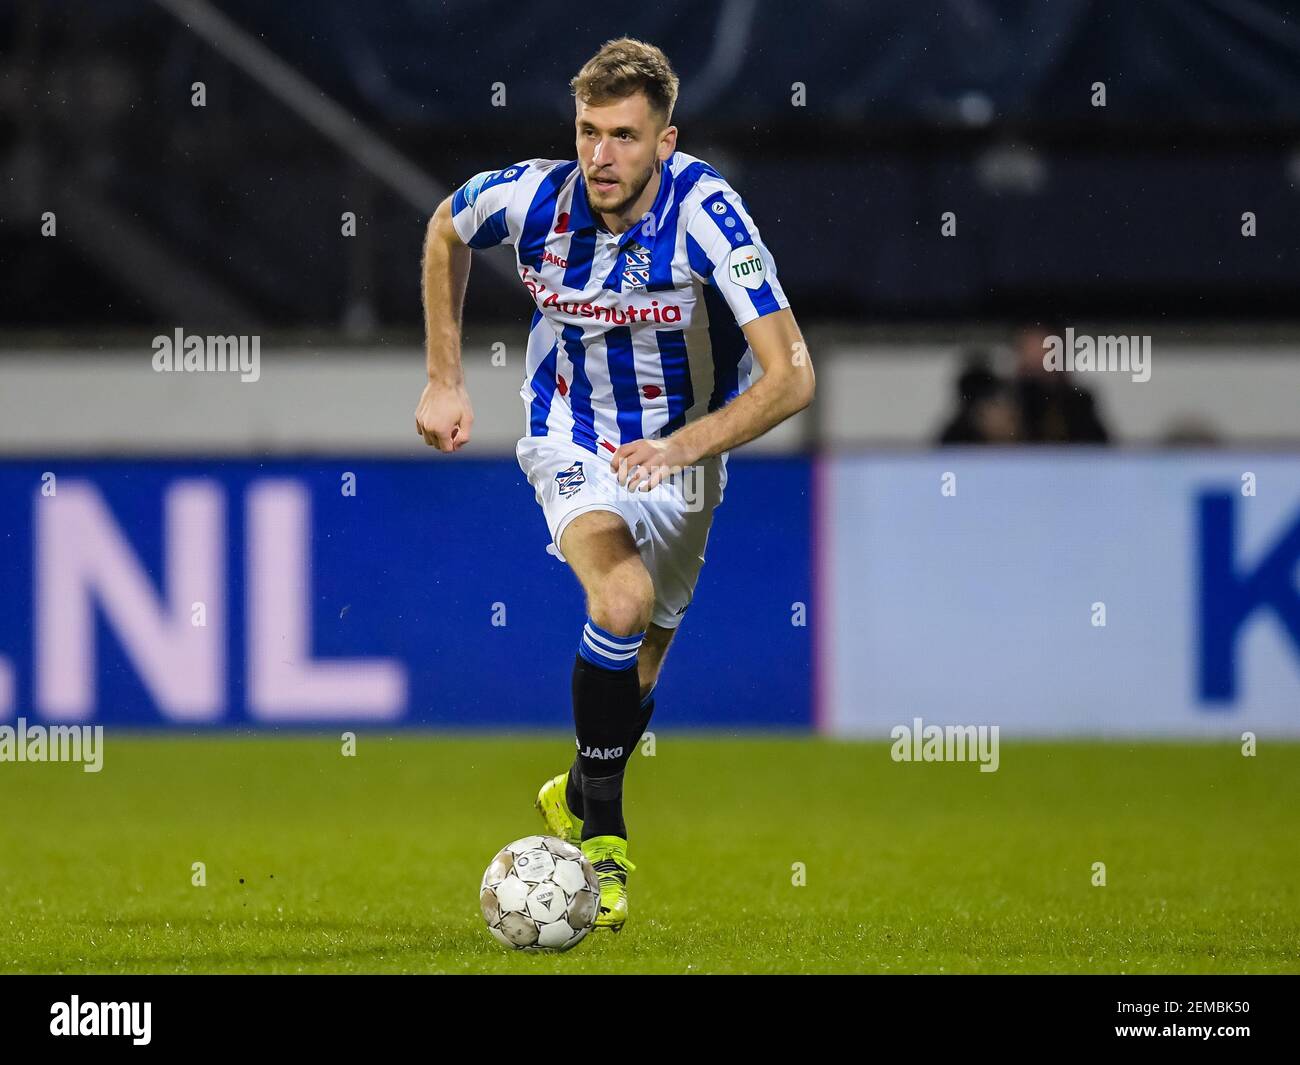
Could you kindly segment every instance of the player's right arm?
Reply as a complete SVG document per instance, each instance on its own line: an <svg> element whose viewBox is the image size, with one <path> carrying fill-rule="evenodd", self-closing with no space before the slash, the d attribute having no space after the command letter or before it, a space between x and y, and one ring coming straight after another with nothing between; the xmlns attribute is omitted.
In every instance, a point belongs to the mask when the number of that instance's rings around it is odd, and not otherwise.
<svg viewBox="0 0 1300 1065"><path fill-rule="evenodd" d="M464 381L461 359L462 313L470 266L471 249L462 239L453 223L453 197L448 197L438 207L428 225L424 246L422 273L422 292L425 322L427 381L416 410L417 431L428 444L443 452L456 451L469 442L473 419L472 409Z"/></svg>
<svg viewBox="0 0 1300 1065"><path fill-rule="evenodd" d="M428 226L424 250L422 288L426 330L426 360L428 381L416 412L417 430L427 443L443 451L456 451L469 442L473 416L465 386L461 362L462 313L472 251L518 242L530 199L546 170L560 161L526 160L496 171L483 171L468 180L439 206Z"/></svg>

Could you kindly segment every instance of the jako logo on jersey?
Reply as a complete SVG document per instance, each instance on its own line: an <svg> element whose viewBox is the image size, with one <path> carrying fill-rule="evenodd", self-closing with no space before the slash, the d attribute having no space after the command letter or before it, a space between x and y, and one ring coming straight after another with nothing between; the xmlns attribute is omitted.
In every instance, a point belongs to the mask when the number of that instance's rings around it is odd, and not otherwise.
<svg viewBox="0 0 1300 1065"><path fill-rule="evenodd" d="M571 466L555 475L555 480L559 486L559 496L564 497L571 496L580 490L585 481L585 475L582 461L577 461Z"/></svg>
<svg viewBox="0 0 1300 1065"><path fill-rule="evenodd" d="M749 244L731 250L729 261L729 277L736 284L750 290L757 290L764 282L765 269L761 255L755 245Z"/></svg>
<svg viewBox="0 0 1300 1065"><path fill-rule="evenodd" d="M623 309L595 305L589 302L562 301L557 293L551 292L543 299L540 295L548 290L545 282L527 266L521 266L521 279L542 309L553 309L565 314L620 325L641 322L652 322L662 324L675 324L682 320L682 311L680 305L672 304L660 305L658 300L651 300L651 307L630 307Z"/></svg>
<svg viewBox="0 0 1300 1065"><path fill-rule="evenodd" d="M554 265L562 269L567 268L568 264L566 259L559 258L549 251L545 251L543 257L543 262Z"/></svg>
<svg viewBox="0 0 1300 1065"><path fill-rule="evenodd" d="M606 749L588 747L580 749L579 754L582 757L586 757L595 760L610 760L622 756L624 748L621 746L614 748L604 748ZM575 745L581 747L579 741L575 740Z"/></svg>

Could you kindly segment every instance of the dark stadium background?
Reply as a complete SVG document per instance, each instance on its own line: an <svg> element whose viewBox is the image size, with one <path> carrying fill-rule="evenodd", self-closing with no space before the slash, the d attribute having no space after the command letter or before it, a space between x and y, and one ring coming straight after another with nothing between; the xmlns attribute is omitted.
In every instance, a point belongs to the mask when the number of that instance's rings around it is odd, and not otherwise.
<svg viewBox="0 0 1300 1065"><path fill-rule="evenodd" d="M617 31L663 43L684 79L677 119L681 149L718 162L764 223L791 299L805 320L859 324L1000 321L1051 314L1253 323L1292 316L1300 220L1294 208L1300 109L1300 32L1279 4L1248 2L1145 5L1101 2L939 4L930 18L902 1L869 4L665 3L617 17ZM231 310L261 329L348 329L352 338L414 334L420 326L415 273L427 204L414 204L255 77L241 47L266 49L346 111L350 136L365 128L444 190L478 171L529 157L569 158L573 146L568 78L610 34L589 11L507 5L505 19L476 3L314 4L231 0L216 6L238 36L202 37L176 16L185 5L118 0L9 2L2 6L6 68L3 131L7 176L3 323L18 329L135 329L185 313L228 325ZM55 243L20 225L42 200L75 201L87 233ZM471 285L469 314L495 321L513 288L484 270L494 283ZM357 206L367 222L348 255L339 255L332 221L343 203ZM1267 222L1254 243L1219 238L1238 224L1232 188ZM961 240L944 241L934 221L946 210L958 213ZM207 83L207 108L190 106L192 82ZM1105 82L1107 106L1092 107L1091 84ZM507 106L493 107L491 85L506 84ZM793 84L806 85L806 104L791 106ZM191 282L175 294L177 266Z"/></svg>

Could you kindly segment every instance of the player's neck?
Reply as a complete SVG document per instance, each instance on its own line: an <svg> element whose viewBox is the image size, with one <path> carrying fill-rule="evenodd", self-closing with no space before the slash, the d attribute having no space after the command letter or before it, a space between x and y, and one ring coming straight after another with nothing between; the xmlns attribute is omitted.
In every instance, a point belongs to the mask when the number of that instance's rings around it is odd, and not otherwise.
<svg viewBox="0 0 1300 1065"><path fill-rule="evenodd" d="M663 162L657 162L654 173L637 200L617 215L603 212L598 215L600 222L608 231L615 235L621 235L644 218L654 203L659 191L663 170Z"/></svg>

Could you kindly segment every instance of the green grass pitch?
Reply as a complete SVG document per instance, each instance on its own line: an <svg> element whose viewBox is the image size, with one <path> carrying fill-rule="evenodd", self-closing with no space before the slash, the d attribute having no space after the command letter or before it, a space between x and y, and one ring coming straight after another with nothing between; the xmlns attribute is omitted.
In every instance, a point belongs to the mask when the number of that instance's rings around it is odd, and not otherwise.
<svg viewBox="0 0 1300 1065"><path fill-rule="evenodd" d="M654 757L634 754L626 785L632 856L631 919L622 934L595 933L565 956L505 952L486 934L476 903L480 875L499 846L539 830L532 802L541 780L566 766L572 740L561 736L359 735L356 757L342 757L338 736L157 738L110 735L98 776L71 764L0 764L0 972L441 972L445 973L740 972L1299 972L1300 956L1300 745L1261 742L1257 757L1243 757L1236 743L1003 743L999 772L981 775L973 763L895 764L887 742L842 743L810 738L742 738L659 732ZM190 884L195 861L206 863L206 887ZM1106 863L1106 887L1092 886L1094 861ZM807 884L795 887L794 863L804 863Z"/></svg>

